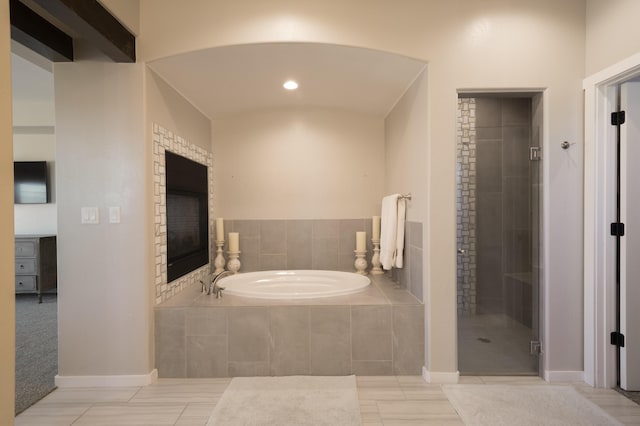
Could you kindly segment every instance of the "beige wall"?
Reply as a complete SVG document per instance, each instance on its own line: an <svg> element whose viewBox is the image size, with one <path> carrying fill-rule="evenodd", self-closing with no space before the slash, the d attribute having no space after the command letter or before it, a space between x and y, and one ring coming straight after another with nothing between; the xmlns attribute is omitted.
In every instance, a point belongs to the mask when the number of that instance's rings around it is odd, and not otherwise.
<svg viewBox="0 0 640 426"><path fill-rule="evenodd" d="M13 105L13 126L55 126L55 112L52 98L51 102L33 101L21 101L14 98ZM51 87L53 87L53 79L51 79Z"/></svg>
<svg viewBox="0 0 640 426"><path fill-rule="evenodd" d="M515 2L508 0L429 2L418 0L372 3L367 0L315 2L298 2L283 0L245 4L222 1L194 0L189 8L170 0L141 0L140 57L148 60L202 48L242 43L281 41L314 41L377 49L411 56L429 62L428 84L429 128L426 152L428 164L427 210L422 219L426 226L428 253L425 267L428 295L437 311L427 311L433 332L427 343L437 351L426 368L436 372L455 372L455 122L457 90L538 88L545 91L545 192L548 242L545 299L554 315L545 319L565 326L552 328L544 343L548 370L582 371L582 261L580 253L582 225L582 147L579 143L568 153L558 146L564 140L579 142L582 138L582 103L581 84L585 61L585 4L583 0L526 0ZM166 31L170 26L180 31Z"/></svg>
<svg viewBox="0 0 640 426"><path fill-rule="evenodd" d="M215 185L214 190L214 204L217 216L233 219L327 219L371 217L379 212L384 188L384 161L383 154L384 134L382 118L350 112L308 108L248 113L212 122Z"/></svg>
<svg viewBox="0 0 640 426"><path fill-rule="evenodd" d="M150 188L149 151L144 132L144 64L116 64L91 50L76 45L76 61L72 63L56 63L54 69L57 142L56 146L58 194L58 308L59 376L66 378L81 376L136 375L149 374L152 368L150 311L152 302L149 296L150 277L147 268L150 247L146 237L150 215L147 201ZM80 224L82 206L94 206L100 208L100 225ZM109 224L108 209L111 205L121 207L121 224Z"/></svg>
<svg viewBox="0 0 640 426"><path fill-rule="evenodd" d="M384 127L385 135L384 156L385 180L384 184L385 194L411 192L414 196L411 202L407 202L407 220L423 222L427 213L428 183L428 141L429 137L428 114L428 103L427 70L420 74L385 118Z"/></svg>
<svg viewBox="0 0 640 426"><path fill-rule="evenodd" d="M428 70L425 69L413 83L389 113L385 120L385 194L394 193L412 193L412 200L407 203L407 220L422 223L423 241L429 241L427 231L429 174L428 145L429 134L428 111ZM455 335L437 337L438 330L436 321L429 321L429 316L425 315L425 366L430 366L434 355L440 351L435 342L448 339L447 346L455 345ZM429 295L430 287L426 286L422 291L426 311L432 313L431 317L441 315L438 311L439 307L434 302L440 303ZM423 264L428 265L429 258L428 249L423 251ZM449 305L443 305L445 310L449 309ZM436 324L434 330L429 327ZM448 368L455 369L455 365Z"/></svg>
<svg viewBox="0 0 640 426"><path fill-rule="evenodd" d="M14 420L15 366L15 310L14 293L15 289L14 268L13 197L13 168L11 82L9 0L0 0L0 155L0 308L0 424L7 425L12 425Z"/></svg>
<svg viewBox="0 0 640 426"><path fill-rule="evenodd" d="M587 22L586 41L586 76L591 75L632 55L640 52L640 27L637 20L640 15L640 2L636 0L587 0L586 17Z"/></svg>
<svg viewBox="0 0 640 426"><path fill-rule="evenodd" d="M147 375L154 368L153 353L152 267L153 235L151 153L152 148L151 123L156 122L203 148L211 150L210 121L142 64L114 64L96 52L80 47L76 63L55 65L56 117L59 219L58 223L59 295L59 373L60 377L130 375ZM80 209L84 206L100 207L101 221L99 225L80 225ZM111 205L121 207L122 220L120 224L108 224L108 209Z"/></svg>
<svg viewBox="0 0 640 426"><path fill-rule="evenodd" d="M211 129L210 120L170 86L160 77L150 69L146 68L145 75L147 127L146 131L150 131L152 123L156 123L171 131L190 142L206 150L211 152Z"/></svg>

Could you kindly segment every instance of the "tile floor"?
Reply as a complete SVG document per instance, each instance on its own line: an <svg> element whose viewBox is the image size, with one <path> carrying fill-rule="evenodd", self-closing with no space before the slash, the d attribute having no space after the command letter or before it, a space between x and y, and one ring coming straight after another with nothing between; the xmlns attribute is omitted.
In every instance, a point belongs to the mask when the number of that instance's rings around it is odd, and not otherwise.
<svg viewBox="0 0 640 426"><path fill-rule="evenodd" d="M458 325L459 369L462 374L469 375L497 374L504 375L536 375L538 371L538 357L530 354L530 342L532 338L532 330L503 314L481 314L465 317L458 317Z"/></svg>
<svg viewBox="0 0 640 426"><path fill-rule="evenodd" d="M74 389L58 389L15 418L15 425L73 425L205 425L211 412L230 381L225 379L162 379L152 385L144 387ZM358 376L357 383L363 425L459 425L463 424L439 385L425 383L420 376ZM594 389L584 384L572 384L580 393L626 425L640 425L640 406L611 389ZM545 386L546 382L537 377L464 376L460 383L529 385L534 384Z"/></svg>

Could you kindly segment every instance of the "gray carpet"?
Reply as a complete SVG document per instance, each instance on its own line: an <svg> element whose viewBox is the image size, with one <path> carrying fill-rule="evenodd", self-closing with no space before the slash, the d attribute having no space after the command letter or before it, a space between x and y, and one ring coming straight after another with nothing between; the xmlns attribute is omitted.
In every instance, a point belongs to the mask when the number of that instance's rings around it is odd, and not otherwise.
<svg viewBox="0 0 640 426"><path fill-rule="evenodd" d="M16 394L15 411L17 415L55 389L54 378L58 371L57 358L57 294L44 294L42 304L38 303L37 295L16 295Z"/></svg>

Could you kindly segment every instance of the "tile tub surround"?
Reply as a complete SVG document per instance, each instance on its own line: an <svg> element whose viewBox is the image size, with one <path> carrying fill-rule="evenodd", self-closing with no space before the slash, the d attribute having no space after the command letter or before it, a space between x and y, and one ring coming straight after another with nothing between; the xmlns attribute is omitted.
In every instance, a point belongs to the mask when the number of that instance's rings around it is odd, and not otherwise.
<svg viewBox="0 0 640 426"><path fill-rule="evenodd" d="M394 281L398 282L403 288L405 288L419 300L423 302L423 228L422 223L418 222L406 221L405 227L404 267L401 269L394 269L389 273Z"/></svg>
<svg viewBox="0 0 640 426"><path fill-rule="evenodd" d="M373 247L371 241L372 218L363 219L307 220L225 220L225 232L240 232L241 272L248 272L270 270L280 270L307 269L355 272L354 255L356 232L364 230L367 234L367 253L368 271L372 269L371 259L373 255ZM423 296L422 260L423 252L422 223L407 221L405 228L404 268L395 270L387 274L421 301ZM225 241L225 253L229 241Z"/></svg>
<svg viewBox="0 0 640 426"><path fill-rule="evenodd" d="M367 259L370 270L373 251L371 240L371 217L363 219L343 219L325 220L321 219L297 220L225 220L225 232L236 232L240 233L241 272L272 270L313 269L355 272L354 262L355 258L354 251L356 247L356 231L367 231ZM228 237L225 236L225 254L228 248Z"/></svg>
<svg viewBox="0 0 640 426"><path fill-rule="evenodd" d="M220 299L200 293L198 288L190 288L155 308L156 364L160 378L195 378L241 376L320 375L411 375L420 374L424 361L424 306L406 290L399 288L386 276L372 277L372 285L365 291L352 295L321 299L286 301L252 299L226 295Z"/></svg>

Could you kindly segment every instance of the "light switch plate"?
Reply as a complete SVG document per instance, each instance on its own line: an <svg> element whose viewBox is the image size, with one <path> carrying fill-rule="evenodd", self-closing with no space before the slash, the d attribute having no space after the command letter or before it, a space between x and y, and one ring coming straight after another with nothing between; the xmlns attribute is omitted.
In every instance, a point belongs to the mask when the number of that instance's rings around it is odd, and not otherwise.
<svg viewBox="0 0 640 426"><path fill-rule="evenodd" d="M99 207L81 207L81 224L100 224L99 211Z"/></svg>
<svg viewBox="0 0 640 426"><path fill-rule="evenodd" d="M121 222L121 212L120 207L116 206L111 206L113 207L109 207L109 223L115 224Z"/></svg>

